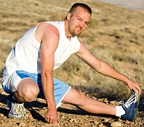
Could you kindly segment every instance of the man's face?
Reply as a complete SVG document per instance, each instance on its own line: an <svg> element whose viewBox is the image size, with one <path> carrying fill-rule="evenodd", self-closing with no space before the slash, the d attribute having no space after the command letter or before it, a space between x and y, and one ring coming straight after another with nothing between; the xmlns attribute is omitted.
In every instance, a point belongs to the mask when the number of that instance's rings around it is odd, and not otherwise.
<svg viewBox="0 0 144 127"><path fill-rule="evenodd" d="M86 27L89 22L91 16L86 10L81 7L77 7L74 12L70 13L70 11L67 17L68 19L68 29L71 35L76 36L83 32L86 28Z"/></svg>

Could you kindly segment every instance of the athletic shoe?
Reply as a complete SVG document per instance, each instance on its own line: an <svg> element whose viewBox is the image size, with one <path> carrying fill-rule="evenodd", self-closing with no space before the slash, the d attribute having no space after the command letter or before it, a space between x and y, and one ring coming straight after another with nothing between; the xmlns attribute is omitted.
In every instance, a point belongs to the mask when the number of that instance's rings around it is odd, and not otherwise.
<svg viewBox="0 0 144 127"><path fill-rule="evenodd" d="M8 117L11 118L24 119L25 117L25 110L24 103L17 102L16 100L12 99L12 95L9 95L7 99L8 101L8 106L10 109L9 114L8 112Z"/></svg>
<svg viewBox="0 0 144 127"><path fill-rule="evenodd" d="M136 117L137 113L137 109L139 104L140 97L139 94L138 94L133 91L132 92L130 98L124 103L121 105L125 111L125 114L120 117L124 120L134 121Z"/></svg>

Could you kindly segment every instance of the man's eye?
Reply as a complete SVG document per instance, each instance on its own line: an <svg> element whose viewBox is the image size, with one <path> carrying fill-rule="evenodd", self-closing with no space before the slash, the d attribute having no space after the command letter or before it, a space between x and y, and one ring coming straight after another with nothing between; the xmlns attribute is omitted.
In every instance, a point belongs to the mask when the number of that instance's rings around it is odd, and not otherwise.
<svg viewBox="0 0 144 127"><path fill-rule="evenodd" d="M87 25L90 23L86 22L84 23Z"/></svg>
<svg viewBox="0 0 144 127"><path fill-rule="evenodd" d="M78 20L82 21L81 17L80 19L79 17Z"/></svg>

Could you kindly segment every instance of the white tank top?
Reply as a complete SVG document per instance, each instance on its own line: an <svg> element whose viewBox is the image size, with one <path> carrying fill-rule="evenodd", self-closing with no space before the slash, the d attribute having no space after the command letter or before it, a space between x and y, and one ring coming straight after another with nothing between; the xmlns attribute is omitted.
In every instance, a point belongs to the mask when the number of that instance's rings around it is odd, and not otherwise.
<svg viewBox="0 0 144 127"><path fill-rule="evenodd" d="M26 32L18 41L15 46L10 53L6 61L5 70L4 68L4 73L10 74L17 70L22 70L33 73L41 73L41 69L40 50L41 50L40 48L41 44L35 39L35 35L34 35L36 28L36 26ZM69 40L66 38L64 26L64 21L50 21L52 22L47 22L45 23L49 23L55 26L58 30L60 34L60 37L58 46L55 53L55 58L54 69L58 68L61 64L62 64L69 58L71 54L75 53L79 50L80 46L80 43L76 36L71 38L71 40Z"/></svg>

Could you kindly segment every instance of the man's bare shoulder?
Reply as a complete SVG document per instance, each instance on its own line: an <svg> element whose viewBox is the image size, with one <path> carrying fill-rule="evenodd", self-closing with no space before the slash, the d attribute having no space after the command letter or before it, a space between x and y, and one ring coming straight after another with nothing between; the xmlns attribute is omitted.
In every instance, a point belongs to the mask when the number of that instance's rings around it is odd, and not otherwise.
<svg viewBox="0 0 144 127"><path fill-rule="evenodd" d="M53 25L47 22L43 22L41 23L37 26L38 28L39 29L45 31L46 30L50 32L54 32L58 33L58 29Z"/></svg>
<svg viewBox="0 0 144 127"><path fill-rule="evenodd" d="M39 24L38 23L35 33L37 39L40 40L45 36L49 37L48 36L48 35L52 35L56 37L56 36L59 37L59 32L57 28L53 25L46 22L43 22Z"/></svg>

